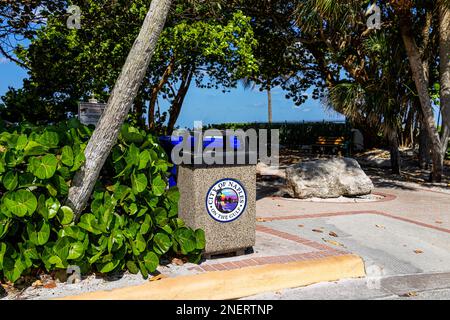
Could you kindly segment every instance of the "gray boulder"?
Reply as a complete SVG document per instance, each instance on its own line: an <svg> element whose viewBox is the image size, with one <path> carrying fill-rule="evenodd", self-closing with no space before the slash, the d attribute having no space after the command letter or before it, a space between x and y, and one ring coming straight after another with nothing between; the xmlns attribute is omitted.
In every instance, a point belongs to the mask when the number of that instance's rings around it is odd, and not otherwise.
<svg viewBox="0 0 450 320"><path fill-rule="evenodd" d="M305 199L314 197L321 198L337 198L341 196L348 196L352 197L370 194L374 188L372 181L363 171L357 161L351 158L333 158L333 159L310 161L304 162L291 166L286 169L286 176L288 193L295 198Z"/></svg>

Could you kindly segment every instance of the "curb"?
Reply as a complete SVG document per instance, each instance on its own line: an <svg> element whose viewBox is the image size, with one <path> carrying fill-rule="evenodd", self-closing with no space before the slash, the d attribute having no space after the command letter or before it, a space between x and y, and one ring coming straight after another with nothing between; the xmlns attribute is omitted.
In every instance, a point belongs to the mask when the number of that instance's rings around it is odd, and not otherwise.
<svg viewBox="0 0 450 320"><path fill-rule="evenodd" d="M298 287L309 285L320 282L326 282L349 278L358 278L366 276L363 260L358 256L349 254L321 259L280 264L274 264L223 271L208 272L194 275L163 279L155 282L149 282L143 285L121 288L108 291L93 292L75 296L64 297L58 300L227 300L241 298L266 292Z"/></svg>

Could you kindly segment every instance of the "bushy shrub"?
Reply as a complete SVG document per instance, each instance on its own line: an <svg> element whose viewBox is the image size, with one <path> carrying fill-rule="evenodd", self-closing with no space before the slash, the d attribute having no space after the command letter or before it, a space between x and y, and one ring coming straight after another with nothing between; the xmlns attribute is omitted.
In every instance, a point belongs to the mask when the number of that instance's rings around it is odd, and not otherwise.
<svg viewBox="0 0 450 320"><path fill-rule="evenodd" d="M126 269L133 273L141 272L144 277L155 270L161 257L167 254L188 256L191 261L197 262L206 243L203 231L188 229L177 216L179 195L177 189L167 189L166 177L169 164L166 155L153 136L128 125L123 126L119 139L102 171L89 205L80 217L79 221L75 221L73 211L64 205L73 176L83 163L85 146L93 130L74 120L65 123L43 128L22 126L0 133L0 277L15 282L23 275L36 270L48 270L65 269L69 266L79 266L83 272L93 272L107 273Z"/></svg>

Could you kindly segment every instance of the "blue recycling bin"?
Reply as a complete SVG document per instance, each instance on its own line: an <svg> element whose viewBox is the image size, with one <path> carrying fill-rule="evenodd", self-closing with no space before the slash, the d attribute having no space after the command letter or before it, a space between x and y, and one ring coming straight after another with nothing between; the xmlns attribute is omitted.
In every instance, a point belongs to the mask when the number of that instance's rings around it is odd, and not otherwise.
<svg viewBox="0 0 450 320"><path fill-rule="evenodd" d="M161 145L167 154L171 163L173 163L171 158L171 154L174 147L179 144L183 142L183 137L161 136L160 135L159 140ZM213 148L224 148L224 137L203 137L203 149L208 147ZM169 187L173 187L177 185L177 166L174 165L173 167L169 169ZM229 138L234 150L238 150L241 144L239 140L236 136L230 136ZM191 136L191 146L195 146L196 139L194 136Z"/></svg>

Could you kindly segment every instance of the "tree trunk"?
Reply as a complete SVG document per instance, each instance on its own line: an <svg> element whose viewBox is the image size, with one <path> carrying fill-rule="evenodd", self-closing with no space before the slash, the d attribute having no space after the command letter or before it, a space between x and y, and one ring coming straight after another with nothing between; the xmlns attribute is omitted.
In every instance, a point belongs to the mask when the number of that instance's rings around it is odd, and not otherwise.
<svg viewBox="0 0 450 320"><path fill-rule="evenodd" d="M421 124L419 136L419 156L418 154L419 162L419 168L421 169L425 169L425 170L429 169L430 157L430 148L429 144L428 135L425 128L423 124Z"/></svg>
<svg viewBox="0 0 450 320"><path fill-rule="evenodd" d="M399 142L397 129L392 130L388 135L389 142L390 148L390 152L391 168L392 174L401 174L401 157L399 149Z"/></svg>
<svg viewBox="0 0 450 320"><path fill-rule="evenodd" d="M422 61L419 50L413 36L410 19L402 19L400 22L400 26L402 37L408 57L414 80L420 101L422 111L424 118L423 124L424 124L428 134L431 146L433 167L432 176L432 180L439 183L442 179L443 165L442 148L440 139L429 94L428 82L426 73L423 67Z"/></svg>
<svg viewBox="0 0 450 320"><path fill-rule="evenodd" d="M271 89L269 86L267 90L268 104L268 120L269 124L272 124L273 117L272 108L272 96Z"/></svg>
<svg viewBox="0 0 450 320"><path fill-rule="evenodd" d="M403 133L402 146L407 147L412 147L414 143L413 133L414 127L413 125L415 113L415 109L410 107L408 111L408 112L405 123L405 128Z"/></svg>
<svg viewBox="0 0 450 320"><path fill-rule="evenodd" d="M193 76L194 72L191 68L184 72L182 77L182 81L180 87L174 100L170 108L169 112L170 116L167 128L167 134L172 134L176 123L180 114L183 103L186 95L189 89Z"/></svg>
<svg viewBox="0 0 450 320"><path fill-rule="evenodd" d="M441 3L439 7L439 31L440 53L440 99L443 121L441 137L442 145L442 154L444 158L447 151L450 132L450 8L446 7L444 3Z"/></svg>
<svg viewBox="0 0 450 320"><path fill-rule="evenodd" d="M158 97L158 94L162 89L166 83L167 83L170 76L173 73L175 64L175 59L176 58L172 57L170 62L163 74L159 82L152 90L148 113L149 129L151 130L155 129L155 108Z"/></svg>
<svg viewBox="0 0 450 320"><path fill-rule="evenodd" d="M133 45L112 92L105 110L85 150L86 161L82 167L75 176L70 189L67 204L73 209L77 220L89 201L93 189L102 168L109 155L112 148L116 142L122 125L126 118L141 85L154 52L160 35L163 29L171 4L171 0L153 0L138 36Z"/></svg>

